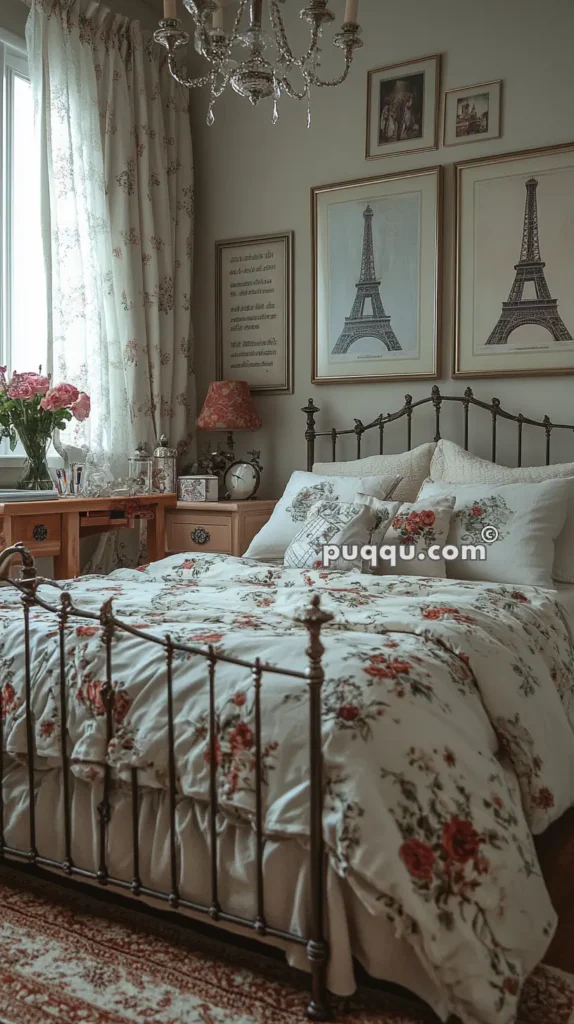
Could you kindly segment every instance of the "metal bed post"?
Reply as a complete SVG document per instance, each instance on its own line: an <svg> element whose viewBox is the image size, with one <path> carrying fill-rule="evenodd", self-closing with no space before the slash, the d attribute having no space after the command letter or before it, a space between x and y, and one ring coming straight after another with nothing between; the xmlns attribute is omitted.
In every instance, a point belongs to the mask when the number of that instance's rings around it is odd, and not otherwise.
<svg viewBox="0 0 574 1024"><path fill-rule="evenodd" d="M312 997L307 1009L307 1016L313 1021L326 1021L328 1017L328 1000L326 980L326 971L328 959L328 945L324 935L325 861L322 826L324 796L322 740L322 688L325 676L322 660L324 649L321 639L321 628L333 618L332 614L321 610L319 594L312 597L310 606L298 621L305 625L309 635L309 645L306 652L309 660L308 676L309 689L310 783L310 873L311 895L311 927L307 950L312 976Z"/></svg>
<svg viewBox="0 0 574 1024"><path fill-rule="evenodd" d="M315 406L312 399L310 398L307 405L301 410L306 414L307 422L305 436L307 444L307 471L311 472L314 461L314 449L316 433L315 430L315 414L319 412L319 408Z"/></svg>

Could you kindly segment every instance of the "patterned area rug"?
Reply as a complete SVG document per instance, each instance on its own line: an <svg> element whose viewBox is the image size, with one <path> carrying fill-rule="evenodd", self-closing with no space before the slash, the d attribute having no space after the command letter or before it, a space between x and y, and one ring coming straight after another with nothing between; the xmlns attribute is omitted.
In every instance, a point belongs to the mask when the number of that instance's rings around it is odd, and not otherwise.
<svg viewBox="0 0 574 1024"><path fill-rule="evenodd" d="M304 1024L307 993L307 977L288 970L281 962L157 920L97 900L16 872L2 870L0 877L0 1024ZM517 1024L574 1024L574 976L541 966L527 983ZM420 1003L394 993L363 987L352 1001L333 1006L335 1015L346 1024L436 1024L437 1017Z"/></svg>

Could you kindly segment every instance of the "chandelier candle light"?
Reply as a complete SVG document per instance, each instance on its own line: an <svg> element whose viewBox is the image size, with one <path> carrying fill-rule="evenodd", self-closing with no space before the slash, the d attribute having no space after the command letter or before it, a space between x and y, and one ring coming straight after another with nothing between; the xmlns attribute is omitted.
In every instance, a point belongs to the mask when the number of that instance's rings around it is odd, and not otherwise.
<svg viewBox="0 0 574 1024"><path fill-rule="evenodd" d="M277 102L283 93L295 99L307 101L308 116L307 122L310 127L310 100L312 87L336 87L345 81L349 73L355 49L362 46L358 21L358 0L346 0L344 20L340 30L333 38L333 44L344 52L345 67L339 77L329 80L320 77L322 50L320 44L324 27L334 21L335 15L327 7L328 0L312 0L300 12L300 18L308 22L310 29L309 47L301 57L295 56L289 44L281 10L287 0L267 0L271 34L263 32L263 0L238 0L232 28L228 33L224 28L224 10L216 0L182 0L195 25L194 43L196 51L208 61L211 67L205 75L193 79L182 77L176 62L176 50L189 42L189 37L177 15L177 0L164 0L164 17L154 35L155 40L167 49L169 70L176 81L189 88L209 87L210 95L207 123L211 125L214 121L213 107L228 85L255 106L262 98L273 97L273 124L278 120ZM232 55L236 46L247 49L247 56L237 61ZM291 80L293 73L300 76L299 88Z"/></svg>

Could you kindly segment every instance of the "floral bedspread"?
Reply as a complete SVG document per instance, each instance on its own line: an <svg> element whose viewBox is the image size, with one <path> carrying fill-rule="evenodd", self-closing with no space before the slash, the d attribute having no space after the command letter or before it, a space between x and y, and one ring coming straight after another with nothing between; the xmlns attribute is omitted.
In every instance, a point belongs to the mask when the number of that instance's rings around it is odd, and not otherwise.
<svg viewBox="0 0 574 1024"><path fill-rule="evenodd" d="M305 669L306 632L295 620L316 591L335 621L324 629L323 743L326 785L324 832L331 861L372 914L390 917L446 994L452 1011L468 1024L504 1024L514 1020L523 979L545 953L555 926L555 915L539 869L532 839L574 803L574 652L566 623L549 591L414 577L370 577L357 573L286 569L219 555L179 556L136 570L120 570L107 577L85 577L67 585L74 602L93 611L112 596L116 615L135 625L176 640L206 644L248 660L259 656L275 665ZM106 757L117 775L129 781L131 767L138 767L140 784L165 788L168 774L165 657L159 647L119 633L113 643L114 739L107 750L101 691L106 661L99 626L72 619L66 631L69 745L75 772L87 779L100 777ZM308 831L308 700L304 681L267 674L262 689L265 830L269 834L299 837L304 844ZM222 811L248 821L254 814L254 694L249 670L219 664L216 673L218 786ZM179 792L202 802L209 798L208 695L206 661L177 652L174 661L175 745ZM53 616L36 609L31 613L32 697L38 766L58 764L60 743L58 636ZM0 593L0 673L4 743L12 756L25 754L23 627L18 594L4 588ZM41 594L53 602L58 591L46 587Z"/></svg>

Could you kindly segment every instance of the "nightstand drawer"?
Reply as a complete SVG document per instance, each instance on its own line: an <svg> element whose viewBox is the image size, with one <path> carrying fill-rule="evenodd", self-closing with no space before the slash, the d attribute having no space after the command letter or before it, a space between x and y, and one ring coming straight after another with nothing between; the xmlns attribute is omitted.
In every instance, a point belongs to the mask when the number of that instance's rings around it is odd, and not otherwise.
<svg viewBox="0 0 574 1024"><path fill-rule="evenodd" d="M168 515L166 524L167 548L168 552L204 551L231 554L233 549L232 542L232 521L230 516L191 512Z"/></svg>
<svg viewBox="0 0 574 1024"><path fill-rule="evenodd" d="M16 516L11 518L11 543L22 542L31 552L35 556L45 556L49 557L60 554L61 548L61 516L56 514L42 515L36 515Z"/></svg>

